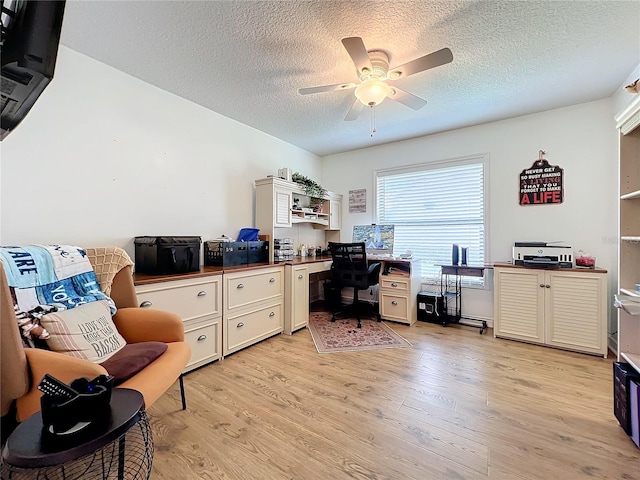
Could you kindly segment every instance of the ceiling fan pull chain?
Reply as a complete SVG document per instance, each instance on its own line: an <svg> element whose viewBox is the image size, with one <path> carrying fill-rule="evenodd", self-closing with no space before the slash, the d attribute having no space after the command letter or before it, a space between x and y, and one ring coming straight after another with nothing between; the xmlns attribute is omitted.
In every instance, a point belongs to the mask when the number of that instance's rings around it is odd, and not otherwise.
<svg viewBox="0 0 640 480"><path fill-rule="evenodd" d="M370 108L371 108L371 131L370 136L373 137L376 132L375 119L375 112L373 104Z"/></svg>

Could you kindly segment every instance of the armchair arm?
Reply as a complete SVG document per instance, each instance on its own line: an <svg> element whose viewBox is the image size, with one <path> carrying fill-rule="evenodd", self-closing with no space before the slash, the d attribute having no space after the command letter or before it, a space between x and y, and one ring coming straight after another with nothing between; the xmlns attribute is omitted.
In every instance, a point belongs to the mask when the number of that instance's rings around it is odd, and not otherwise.
<svg viewBox="0 0 640 480"><path fill-rule="evenodd" d="M99 365L86 360L47 350L34 348L24 349L29 369L31 380L28 392L16 401L18 421L23 421L34 413L40 410L40 398L41 394L37 387L43 377L47 373L68 384L76 378L85 377L92 379L101 374L107 374L106 370Z"/></svg>
<svg viewBox="0 0 640 480"><path fill-rule="evenodd" d="M113 320L119 332L125 339L129 343L137 343L147 341L155 341L167 343L184 341L184 325L182 319L177 315L166 311L135 307L137 308L122 308L118 310L113 318Z"/></svg>

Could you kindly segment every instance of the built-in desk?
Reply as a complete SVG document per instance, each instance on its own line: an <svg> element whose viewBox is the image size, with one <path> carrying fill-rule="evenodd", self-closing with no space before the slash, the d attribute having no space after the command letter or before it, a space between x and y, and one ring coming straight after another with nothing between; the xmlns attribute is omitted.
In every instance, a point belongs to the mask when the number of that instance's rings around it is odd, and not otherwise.
<svg viewBox="0 0 640 480"><path fill-rule="evenodd" d="M389 257L368 257L369 262L381 262L381 266L378 291L379 310L381 318L397 322L413 325L417 319L417 297L421 284L419 261ZM307 325L309 314L309 284L330 278L330 271L332 263L331 256L316 256L314 257L298 257L294 259L279 262L285 265L285 290L284 301L285 305L284 332L290 334Z"/></svg>

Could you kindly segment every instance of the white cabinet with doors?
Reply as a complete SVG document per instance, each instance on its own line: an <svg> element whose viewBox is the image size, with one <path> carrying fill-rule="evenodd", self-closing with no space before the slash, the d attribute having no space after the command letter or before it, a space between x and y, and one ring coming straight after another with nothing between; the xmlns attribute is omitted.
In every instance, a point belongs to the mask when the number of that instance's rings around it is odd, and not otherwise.
<svg viewBox="0 0 640 480"><path fill-rule="evenodd" d="M309 268L307 264L291 265L287 264L285 267L285 304L284 333L291 334L295 331L306 326L308 322L309 312Z"/></svg>
<svg viewBox="0 0 640 480"><path fill-rule="evenodd" d="M276 238L276 229L289 228L293 226L302 224L309 225L315 229L324 231L324 244L330 241L338 241L341 222L342 195L327 191L326 199L322 203L322 209L314 209L311 203L311 198L304 194L302 187L296 183L273 177L262 178L255 181L256 191L255 199L256 225L262 235L268 236L269 240ZM270 241L269 252L269 261L273 261L274 255L273 241ZM284 234L281 229L278 235L292 237L294 233Z"/></svg>
<svg viewBox="0 0 640 480"><path fill-rule="evenodd" d="M576 351L607 356L606 322L607 318L607 274L605 270L599 269L590 270L568 269L540 270L508 265L501 266L497 264L494 268L494 335L498 337L523 341Z"/></svg>

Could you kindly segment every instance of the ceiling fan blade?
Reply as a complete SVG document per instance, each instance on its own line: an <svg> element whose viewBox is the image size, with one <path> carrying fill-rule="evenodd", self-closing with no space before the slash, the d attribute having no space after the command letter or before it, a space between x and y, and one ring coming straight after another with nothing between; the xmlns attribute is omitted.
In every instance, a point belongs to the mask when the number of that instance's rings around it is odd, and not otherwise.
<svg viewBox="0 0 640 480"><path fill-rule="evenodd" d="M444 48L394 68L389 71L388 77L393 80L405 77L452 62L453 58L452 51L448 48Z"/></svg>
<svg viewBox="0 0 640 480"><path fill-rule="evenodd" d="M364 107L364 103L363 105L357 98L354 103L344 119L346 121L352 121L358 118Z"/></svg>
<svg viewBox="0 0 640 480"><path fill-rule="evenodd" d="M394 93L388 97L411 108L417 110L421 108L427 104L427 101L419 97L393 86Z"/></svg>
<svg viewBox="0 0 640 480"><path fill-rule="evenodd" d="M354 83L341 83L343 84L326 85L322 86L305 88L299 89L299 93L303 95L313 94L338 90L344 90L353 88L357 85Z"/></svg>
<svg viewBox="0 0 640 480"><path fill-rule="evenodd" d="M352 59L359 73L361 73L364 68L366 68L370 71L372 71L372 67L370 59L362 38L358 37L348 37L342 39L343 45Z"/></svg>

